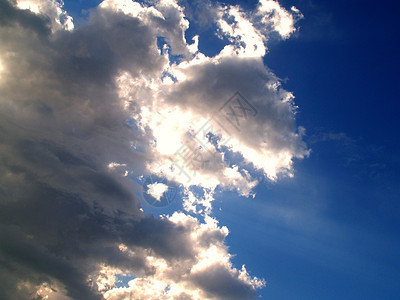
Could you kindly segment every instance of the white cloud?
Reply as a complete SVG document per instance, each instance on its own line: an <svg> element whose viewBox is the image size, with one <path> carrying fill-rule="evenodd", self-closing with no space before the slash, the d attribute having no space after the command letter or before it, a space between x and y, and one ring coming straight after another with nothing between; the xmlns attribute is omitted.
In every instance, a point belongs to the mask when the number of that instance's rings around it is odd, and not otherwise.
<svg viewBox="0 0 400 300"><path fill-rule="evenodd" d="M230 53L225 55L234 55L242 57L257 57L264 56L266 52L266 48L264 44L264 37L251 21L245 15L238 6L228 6L220 8L219 12L219 18L217 23L222 31L223 35L228 36L233 44L237 46L237 48L233 48L229 45L224 49L223 53L227 53L227 49L231 49Z"/></svg>
<svg viewBox="0 0 400 300"><path fill-rule="evenodd" d="M61 9L64 4L62 0L61 1L51 0L17 0L17 7L21 9L26 9L31 11L36 14L39 14L47 16L50 19L51 23L52 30L62 30L60 29L71 31L75 28L74 27L73 19L65 10Z"/></svg>
<svg viewBox="0 0 400 300"><path fill-rule="evenodd" d="M54 280L51 284L44 282L37 286L32 285L30 282L26 281L18 283L18 289L22 291L26 291L28 293L33 297L40 299L53 300L72 300L71 298L65 295L66 291L64 286L58 282L54 282Z"/></svg>
<svg viewBox="0 0 400 300"><path fill-rule="evenodd" d="M279 80L264 66L260 57L254 58L243 58L239 56L221 54L213 59L209 59L198 62L174 66L174 72L182 73L184 80L179 80L172 86L165 87L166 104L185 107L185 113L195 117L199 120L206 118L212 119L213 127L222 128L216 123L223 123L223 127L229 129L229 134L224 130L220 129L221 138L233 137L226 143L232 151L240 153L247 161L263 171L268 178L275 179L279 173L291 173L292 167L292 158L297 157L301 158L308 154L302 139L303 129L295 127L295 114L296 108L293 103L293 95L280 87ZM234 94L236 90L240 91L256 109L256 115L240 118L239 128L234 128L218 110ZM184 128L184 122L179 121L179 127ZM193 124L187 124L186 128L194 128ZM199 122L198 129L203 123ZM172 117L170 122L175 122ZM237 114L243 113L237 110ZM219 179L225 176L218 176Z"/></svg>
<svg viewBox="0 0 400 300"><path fill-rule="evenodd" d="M108 168L112 169L120 167L124 167L128 166L126 164L122 164L114 162L112 162L108 164Z"/></svg>
<svg viewBox="0 0 400 300"><path fill-rule="evenodd" d="M262 17L261 22L265 25L269 26L272 25L271 28L282 36L282 38L288 38L296 29L294 25L298 19L302 18L303 16L299 10L292 5L291 12L289 12L280 6L279 2L272 0L260 0L258 10L258 14Z"/></svg>
<svg viewBox="0 0 400 300"><path fill-rule="evenodd" d="M244 266L238 270L231 264L231 256L228 252L228 248L224 244L224 240L230 231L225 227L219 227L217 220L207 216L204 223L200 223L197 219L182 213L175 213L168 219L173 223L186 228L190 228L190 238L189 242L193 247L193 256L180 260L168 260L151 256L147 256L147 261L153 268L153 274L144 278L139 276L129 282L129 286L122 288L109 288L104 294L106 299L112 300L130 297L130 299L212 299L249 299L255 297L255 290L265 285L264 281L249 275ZM100 279L99 286L103 287L104 280ZM103 273L110 272L104 269Z"/></svg>
<svg viewBox="0 0 400 300"><path fill-rule="evenodd" d="M213 191L208 190L204 190L204 195L200 196L201 195L195 195L194 192L189 189L188 188L185 192L185 196L183 199L183 207L185 211L194 213L195 214L201 214L208 215L211 213L212 209L212 203L214 200L213 196Z"/></svg>
<svg viewBox="0 0 400 300"><path fill-rule="evenodd" d="M148 190L147 193L154 197L159 202L164 193L168 190L168 186L166 184L155 182L157 183L148 184L147 186Z"/></svg>

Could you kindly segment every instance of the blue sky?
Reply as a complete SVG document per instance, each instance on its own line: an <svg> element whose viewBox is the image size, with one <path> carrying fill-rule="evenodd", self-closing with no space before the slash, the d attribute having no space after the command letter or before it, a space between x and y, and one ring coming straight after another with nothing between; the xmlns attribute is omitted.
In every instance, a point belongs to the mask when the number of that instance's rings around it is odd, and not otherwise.
<svg viewBox="0 0 400 300"><path fill-rule="evenodd" d="M294 5L302 11L305 17L299 24L300 30L295 38L274 44L265 58L267 65L274 70L279 77L286 79L285 87L294 92L300 111L297 117L297 122L308 130L305 139L312 149L311 157L295 163L295 178L258 188L256 199L249 201L235 200L234 203L222 200L219 217L232 231L228 244L232 244L232 250L257 274L267 274L267 286L261 293L265 299L398 299L400 287L397 281L399 274L399 175L399 146L398 89L399 77L396 71L399 36L393 21L395 8L391 9L389 3L378 5L366 2L330 1L284 1L288 5ZM247 221L237 223L238 219Z"/></svg>
<svg viewBox="0 0 400 300"><path fill-rule="evenodd" d="M294 4L306 17L299 22L300 29L294 38L273 43L264 59L265 63L283 80L285 88L294 91L299 109L296 121L308 131L305 139L312 149L311 156L303 161L295 161L295 178L259 185L255 199L241 199L232 194L219 197L215 212L217 218L232 230L227 243L237 256L234 260L245 262L256 275L266 277L267 287L261 291L262 299L397 299L399 295L399 225L399 157L397 151L399 147L398 82L395 65L399 40L393 21L395 11L383 5L343 1L281 1L288 7ZM216 43L199 45L212 53ZM256 5L254 1L246 2L234 1L243 7Z"/></svg>
<svg viewBox="0 0 400 300"><path fill-rule="evenodd" d="M0 299L17 299L34 295L55 300L79 299L216 299L400 299L400 249L399 229L400 195L399 117L398 33L396 6L388 1L377 3L367 1L265 0L265 8L256 1L139 1L136 7L130 1L91 1L65 1L64 5L45 0L11 2L0 0L0 75L0 172L0 228ZM181 172L175 168L182 158L177 150L197 142L198 130L206 122L222 121L220 108L238 91L256 110L255 116L243 118L240 129L225 127L209 131L196 154L207 158L208 165L200 166L191 161ZM289 29L274 21L274 17L291 24Z"/></svg>
<svg viewBox="0 0 400 300"><path fill-rule="evenodd" d="M310 157L295 163L295 178L257 187L256 199L239 199L232 195L220 198L218 218L232 230L228 241L233 253L238 253L237 260L244 261L256 275L266 274L267 287L261 291L262 299L397 299L400 293L399 278L399 187L399 144L398 91L399 77L396 71L399 40L397 28L393 23L396 9L388 9L389 5L376 5L364 2L332 1L281 1L288 6L295 5L306 16L299 24L300 29L294 38L274 43L263 60L280 77L285 80L284 86L294 92L299 110L296 121L307 129L306 141L313 148Z"/></svg>

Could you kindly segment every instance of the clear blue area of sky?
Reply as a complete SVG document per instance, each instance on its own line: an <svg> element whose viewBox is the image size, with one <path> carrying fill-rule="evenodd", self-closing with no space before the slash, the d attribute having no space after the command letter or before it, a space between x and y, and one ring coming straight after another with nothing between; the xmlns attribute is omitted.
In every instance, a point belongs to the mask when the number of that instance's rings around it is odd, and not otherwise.
<svg viewBox="0 0 400 300"><path fill-rule="evenodd" d="M243 199L232 193L225 193L219 196L215 204L214 214L222 225L227 225L231 232L227 241L232 253L237 254L234 260L238 267L244 262L251 274L265 278L268 284L260 293L262 299L305 299L400 299L400 183L399 133L400 129L400 95L398 6L395 1L373 1L281 0L281 4L287 8L295 5L306 17L299 22L299 31L291 38L285 41L271 40L265 62L283 81L283 87L294 93L299 110L297 117L298 125L305 127L307 134L304 139L312 150L309 158L294 163L295 177L274 183L266 182L257 186L255 199ZM74 17L78 24L83 21L81 9L96 6L100 1L65 1L65 7ZM204 53L214 54L223 44L204 30L200 35L200 48ZM257 1L224 1L237 4L247 9L255 7ZM188 33L188 37L198 33L193 23Z"/></svg>
<svg viewBox="0 0 400 300"><path fill-rule="evenodd" d="M299 23L300 29L294 38L284 41L271 41L265 63L284 81L283 88L294 92L299 110L297 117L298 124L307 128L306 142L313 151L308 159L295 162L295 178L258 186L256 199L241 199L233 194L222 198L214 211L218 219L232 231L228 239L232 254L237 253L236 264L245 262L252 274L266 277L267 287L261 291L262 299L400 299L400 218L400 157L399 153L400 105L399 45L400 41L399 28L396 22L398 9L392 1L279 1L288 8L294 4L306 17ZM251 6L254 2L245 4Z"/></svg>

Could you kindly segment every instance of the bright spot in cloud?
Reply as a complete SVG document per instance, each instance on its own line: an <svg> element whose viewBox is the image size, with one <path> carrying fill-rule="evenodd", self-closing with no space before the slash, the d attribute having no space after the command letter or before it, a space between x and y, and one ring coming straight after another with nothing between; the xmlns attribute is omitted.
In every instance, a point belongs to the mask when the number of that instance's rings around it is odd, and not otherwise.
<svg viewBox="0 0 400 300"><path fill-rule="evenodd" d="M147 186L148 190L147 193L152 196L158 201L161 201L161 198L166 191L168 190L168 186L162 183L154 183L152 184L148 184Z"/></svg>
<svg viewBox="0 0 400 300"><path fill-rule="evenodd" d="M24 10L29 10L35 13L39 13L40 12L39 7L36 3L32 3L31 1L18 1L17 3L17 7Z"/></svg>
<svg viewBox="0 0 400 300"><path fill-rule="evenodd" d="M112 162L108 164L108 168L112 169L115 168L119 167L123 167L127 166L126 164L122 164L114 162Z"/></svg>

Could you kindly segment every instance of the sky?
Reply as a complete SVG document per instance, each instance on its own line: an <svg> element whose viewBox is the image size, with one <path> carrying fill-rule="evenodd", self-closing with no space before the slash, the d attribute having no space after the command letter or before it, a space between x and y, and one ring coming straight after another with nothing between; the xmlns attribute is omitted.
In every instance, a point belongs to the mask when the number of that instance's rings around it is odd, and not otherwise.
<svg viewBox="0 0 400 300"><path fill-rule="evenodd" d="M397 6L391 2L302 0L218 1L161 0L155 1L107 0L103 1L0 0L0 299L180 299L400 299L400 249L400 213L399 98Z"/></svg>

